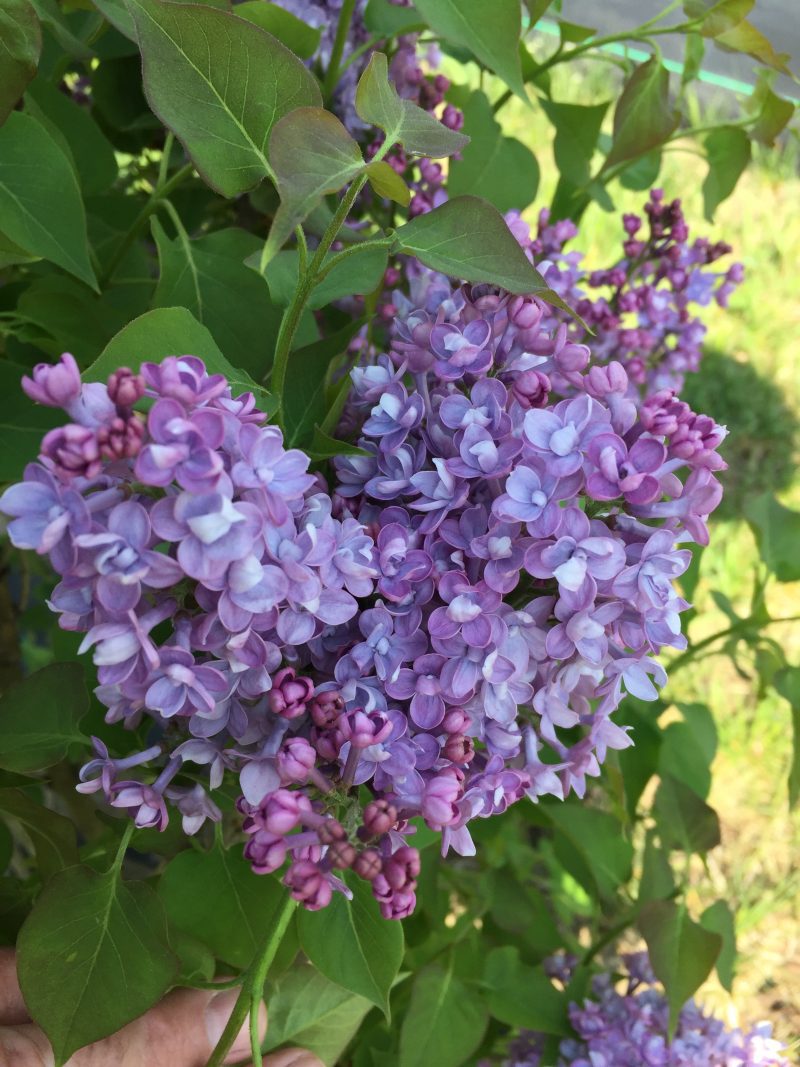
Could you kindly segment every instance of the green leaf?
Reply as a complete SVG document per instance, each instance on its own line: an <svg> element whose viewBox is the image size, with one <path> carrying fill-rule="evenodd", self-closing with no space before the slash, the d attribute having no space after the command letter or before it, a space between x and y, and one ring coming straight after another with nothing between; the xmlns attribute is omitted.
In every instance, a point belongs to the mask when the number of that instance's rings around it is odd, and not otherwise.
<svg viewBox="0 0 800 1067"><path fill-rule="evenodd" d="M681 706L685 721L670 723L663 732L658 765L658 773L666 773L685 784L703 798L707 798L711 785L711 764L716 753L717 742L716 731L713 718L707 706L699 704Z"/></svg>
<svg viewBox="0 0 800 1067"><path fill-rule="evenodd" d="M459 158L451 162L448 177L448 191L451 196L470 194L485 197L502 213L514 209L522 210L532 202L538 189L540 173L538 164L532 152L518 140L504 136L500 125L494 117L491 104L483 92L474 91L464 107L464 128L471 140Z"/></svg>
<svg viewBox="0 0 800 1067"><path fill-rule="evenodd" d="M737 950L736 943L735 918L730 908L724 900L718 900L704 911L700 918L700 924L703 928L719 935L722 940L722 947L716 962L716 969L721 984L730 994L733 986Z"/></svg>
<svg viewBox="0 0 800 1067"><path fill-rule="evenodd" d="M114 1033L156 1003L171 985L179 964L168 947L163 909L154 891L144 883L122 883L114 869L102 874L78 865L60 873L47 885L22 928L17 945L18 977L27 1007L52 1044L57 1064L63 1064L76 1050Z"/></svg>
<svg viewBox="0 0 800 1067"><path fill-rule="evenodd" d="M669 72L656 56L637 66L626 83L616 105L614 116L612 146L603 166L603 171L619 163L642 155L665 142L678 126L679 113L670 100L669 87Z"/></svg>
<svg viewBox="0 0 800 1067"><path fill-rule="evenodd" d="M250 189L272 172L267 155L267 141L275 123L294 108L321 102L318 84L299 59L274 37L234 14L195 4L164 3L159 0L127 0L134 17L142 57L145 94L154 113L179 138L204 180L221 195L232 198Z"/></svg>
<svg viewBox="0 0 800 1067"><path fill-rule="evenodd" d="M763 561L780 582L800 581L800 554L797 549L800 542L800 512L785 508L771 493L765 493L746 501L744 509L746 518L752 529Z"/></svg>
<svg viewBox="0 0 800 1067"><path fill-rule="evenodd" d="M478 60L499 76L523 100L527 99L520 66L519 43L521 31L521 6L518 0L493 0L491 11L487 11L485 0L416 0L416 7L435 34L470 50Z"/></svg>
<svg viewBox="0 0 800 1067"><path fill-rule="evenodd" d="M697 79L702 69L702 65L705 54L705 43L700 33L690 32L686 34L683 67L681 74L681 86L684 87Z"/></svg>
<svg viewBox="0 0 800 1067"><path fill-rule="evenodd" d="M336 264L310 294L308 304L311 309L319 309L343 297L356 294L361 295L373 292L381 282L386 269L388 250L384 247L371 246L360 249L358 254L350 256ZM299 253L295 250L283 250L267 266L265 275L273 302L282 307L287 306L293 297L298 281ZM260 253L248 259L248 266L258 270Z"/></svg>
<svg viewBox="0 0 800 1067"><path fill-rule="evenodd" d="M597 30L594 28L574 23L560 18L558 22L560 39L562 43L580 43L590 38L596 34Z"/></svg>
<svg viewBox="0 0 800 1067"><path fill-rule="evenodd" d="M184 851L169 862L160 880L158 892L166 910L170 925L199 939L223 962L242 969L250 964L283 900L284 891L278 879L254 874L238 845L227 851L216 845L208 852Z"/></svg>
<svg viewBox="0 0 800 1067"><path fill-rule="evenodd" d="M42 25L48 29L59 46L71 57L75 59L91 59L94 54L84 41L73 33L69 23L56 0L30 0Z"/></svg>
<svg viewBox="0 0 800 1067"><path fill-rule="evenodd" d="M40 873L45 880L63 869L78 863L77 841L75 827L70 820L31 800L22 790L10 788L0 788L0 812L18 822L23 828L33 844Z"/></svg>
<svg viewBox="0 0 800 1067"><path fill-rule="evenodd" d="M789 804L790 808L794 807L800 797L800 668L792 666L784 669L777 674L774 682L777 692L789 702L792 716L793 750L788 782Z"/></svg>
<svg viewBox="0 0 800 1067"><path fill-rule="evenodd" d="M402 144L407 152L435 158L453 155L463 149L469 138L444 126L435 116L409 101L401 98L388 76L388 66L386 56L379 52L374 52L358 83L355 100L356 113L367 124L378 127L384 131L388 145Z"/></svg>
<svg viewBox="0 0 800 1067"><path fill-rule="evenodd" d="M544 280L531 264L516 241L499 211L486 201L474 196L458 196L428 213L416 217L397 230L395 251L413 255L430 268L470 282L488 282L519 294L535 294L559 306L564 306L547 287Z"/></svg>
<svg viewBox="0 0 800 1067"><path fill-rule="evenodd" d="M625 702L625 724L632 726L631 738L634 743L632 747L619 752L618 759L623 778L626 806L629 818L633 821L636 816L637 806L647 784L658 769L659 754L664 735L657 724L657 719L664 706L659 703L643 702L629 696Z"/></svg>
<svg viewBox="0 0 800 1067"><path fill-rule="evenodd" d="M321 27L312 27L290 12L282 8L276 3L266 3L262 0L247 0L235 6L235 15L252 22L279 40L297 56L302 59L310 59L315 53L319 45L321 34Z"/></svg>
<svg viewBox="0 0 800 1067"><path fill-rule="evenodd" d="M0 125L4 122L22 96L25 88L36 73L42 45L40 24L34 9L28 0L3 0L0 4Z"/></svg>
<svg viewBox="0 0 800 1067"><path fill-rule="evenodd" d="M160 276L152 302L153 308L185 307L208 328L230 362L242 366L252 375L261 379L269 369L281 316L280 310L272 303L264 279L244 264L249 255L259 255L262 242L254 235L235 228L216 231L192 241L181 234L171 241L158 220L152 219L152 229L159 256Z"/></svg>
<svg viewBox="0 0 800 1067"><path fill-rule="evenodd" d="M327 978L353 993L363 997L381 1009L388 1018L389 1009L388 996L401 964L404 944L403 931L400 922L383 920L368 885L362 881L354 879L352 884L353 900L349 901L340 893L336 893L329 907L317 912L298 910L297 921L301 947L312 963Z"/></svg>
<svg viewBox="0 0 800 1067"><path fill-rule="evenodd" d="M113 147L103 134L88 110L75 103L51 84L41 78L36 78L28 88L26 99L33 102L38 113L54 124L66 143L77 173L84 196L95 196L107 190L118 177L118 168Z"/></svg>
<svg viewBox="0 0 800 1067"><path fill-rule="evenodd" d="M366 170L370 185L377 196L388 199L406 208L410 202L411 196L409 188L403 178L386 161L373 161L367 165Z"/></svg>
<svg viewBox="0 0 800 1067"><path fill-rule="evenodd" d="M97 290L97 284L90 261L84 209L76 176L69 160L45 128L30 114L14 111L0 129L0 230L27 252L53 262Z"/></svg>
<svg viewBox="0 0 800 1067"><path fill-rule="evenodd" d="M311 443L307 451L312 460L319 461L331 458L338 455L355 455L364 456L369 454L363 449L348 442L341 441L332 437L316 425Z"/></svg>
<svg viewBox="0 0 800 1067"><path fill-rule="evenodd" d="M709 975L722 947L722 939L719 934L708 931L690 919L684 906L668 901L652 901L645 905L640 914L638 924L647 945L653 971L664 986L670 1012L670 1038L674 1035L679 1014L685 1003L699 988Z"/></svg>
<svg viewBox="0 0 800 1067"><path fill-rule="evenodd" d="M576 804L559 804L547 806L547 815L557 831L554 845L557 855L568 861L564 843L576 851L601 897L609 897L630 878L633 852L632 845L621 835L619 822L608 813ZM574 873L578 878L577 869Z"/></svg>
<svg viewBox="0 0 800 1067"><path fill-rule="evenodd" d="M642 191L650 189L656 181L661 168L662 158L662 149L657 148L635 160L619 174L619 181L624 188L636 191Z"/></svg>
<svg viewBox="0 0 800 1067"><path fill-rule="evenodd" d="M135 370L145 361L158 362L168 355L193 354L203 359L210 373L221 373L227 377L234 396L241 392L252 391L260 408L267 413L275 408L270 395L243 371L235 368L225 359L208 330L196 320L188 310L182 307L154 309L133 320L112 339L98 358L84 373L84 379L91 381L103 381L116 369L125 366Z"/></svg>
<svg viewBox="0 0 800 1067"><path fill-rule="evenodd" d="M191 986L201 982L207 982L213 979L215 971L215 962L213 954L200 940L185 932L172 927L168 931L169 946L179 960L179 972L175 984Z"/></svg>
<svg viewBox="0 0 800 1067"><path fill-rule="evenodd" d="M276 123L270 139L270 157L281 202L273 221L261 260L262 270L280 249L295 228L312 211L325 194L337 192L365 168L360 148L337 117L321 108L303 107L295 110Z"/></svg>
<svg viewBox="0 0 800 1067"><path fill-rule="evenodd" d="M646 835L637 901L640 905L653 900L662 900L672 895L675 888L674 880L668 856L655 842L655 837L652 831L648 831Z"/></svg>
<svg viewBox="0 0 800 1067"><path fill-rule="evenodd" d="M493 1017L510 1026L534 1030L548 1034L569 1035L570 1029L567 1012L567 1002L563 993L559 992L539 967L534 968L522 963L519 957L519 951L515 946L508 945L491 950L486 958L483 984L487 991L487 1000L490 1012Z"/></svg>
<svg viewBox="0 0 800 1067"><path fill-rule="evenodd" d="M704 19L698 31L705 37L714 37L738 25L752 10L755 0L684 0L683 8L690 19Z"/></svg>
<svg viewBox="0 0 800 1067"><path fill-rule="evenodd" d="M539 103L555 129L554 156L560 174L570 183L579 187L587 185L591 179L590 166L596 147L602 123L610 101L588 106L568 103L560 103L542 98Z"/></svg>
<svg viewBox="0 0 800 1067"><path fill-rule="evenodd" d="M777 53L768 38L755 26L746 19L744 19L728 30L715 35L715 43L724 50L747 54L766 66L786 75L793 76L788 64L791 57L789 53Z"/></svg>
<svg viewBox="0 0 800 1067"><path fill-rule="evenodd" d="M335 334L292 352L290 359L290 369L284 391L282 418L286 447L294 447L308 441L314 432L314 428L324 420L327 412L327 385L332 362L347 351L348 345L363 324L363 320L358 320L349 324Z"/></svg>
<svg viewBox="0 0 800 1067"><path fill-rule="evenodd" d="M733 126L721 126L710 133L705 140L705 147L709 168L702 187L704 206L704 213L707 220L712 221L717 207L733 192L740 176L749 164L751 156L751 143L746 133L740 128Z"/></svg>
<svg viewBox="0 0 800 1067"><path fill-rule="evenodd" d="M329 980L307 963L299 963L283 975L269 993L269 1023L265 1051L271 1051L285 1045L302 1048L318 1056L327 1067L334 1067L358 1030L363 1019L372 1006L368 999L354 994Z"/></svg>
<svg viewBox="0 0 800 1067"><path fill-rule="evenodd" d="M718 814L692 788L668 774L663 774L654 802L654 811L662 841L667 848L704 854L719 845L721 840Z"/></svg>
<svg viewBox="0 0 800 1067"><path fill-rule="evenodd" d="M420 971L415 977L408 1009L403 1020L400 1037L399 1067L456 1067L471 1062L471 1056L480 1043L488 1022L488 1014L482 998L479 993L456 977L453 972L453 961L451 956L447 968L434 963Z"/></svg>
<svg viewBox="0 0 800 1067"><path fill-rule="evenodd" d="M408 33L414 30L424 29L425 24L418 11L411 5L401 7L389 0L369 0L364 15L364 23L367 28L379 36L393 37Z"/></svg>
<svg viewBox="0 0 800 1067"><path fill-rule="evenodd" d="M24 773L46 769L64 758L71 742L85 740L77 725L90 707L83 668L77 663L53 663L11 686L0 698L0 767L6 770Z"/></svg>
<svg viewBox="0 0 800 1067"><path fill-rule="evenodd" d="M757 108L757 119L754 125L748 128L748 135L751 139L767 146L771 146L775 143L775 139L793 117L795 110L795 105L789 101L775 94L767 84L753 95Z"/></svg>
<svg viewBox="0 0 800 1067"><path fill-rule="evenodd" d="M39 452L42 438L47 431L62 423L64 419L55 410L39 405L34 405L22 391L20 381L23 374L28 374L30 369L18 366L4 358L0 363L0 482L13 482L21 478L25 465L35 459Z"/></svg>

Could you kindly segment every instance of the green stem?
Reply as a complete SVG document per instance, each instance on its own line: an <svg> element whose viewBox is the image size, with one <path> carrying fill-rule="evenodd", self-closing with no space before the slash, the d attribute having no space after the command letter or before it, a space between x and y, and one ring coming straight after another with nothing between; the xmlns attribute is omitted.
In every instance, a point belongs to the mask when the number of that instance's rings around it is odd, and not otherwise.
<svg viewBox="0 0 800 1067"><path fill-rule="evenodd" d="M683 653L667 665L671 673L684 667L694 659L699 652L718 641L751 630L779 624L800 621L800 616L794 616L767 620L762 622L751 617L742 620L726 629L711 635L694 644Z"/></svg>
<svg viewBox="0 0 800 1067"><path fill-rule="evenodd" d="M207 1062L206 1067L220 1067L229 1052L249 1013L251 1040L255 1064L261 1063L260 1048L260 1036L258 1032L258 1010L267 974L296 907L296 901L287 893L275 918L275 922L262 946L242 978L242 987L228 1022L221 1037Z"/></svg>
<svg viewBox="0 0 800 1067"><path fill-rule="evenodd" d="M161 189L164 185L166 181L169 167L169 163L174 143L174 134L169 130L166 136L161 158L160 162L156 188Z"/></svg>
<svg viewBox="0 0 800 1067"><path fill-rule="evenodd" d="M325 76L323 87L323 96L326 101L330 100L338 83L340 75L340 66L350 24L355 7L356 0L343 0L330 60Z"/></svg>
<svg viewBox="0 0 800 1067"><path fill-rule="evenodd" d="M317 284L324 280L333 269L346 259L365 251L369 251L373 249L386 248L390 247L393 242L394 238L386 237L356 245L350 246L335 254L326 261L325 265L319 272L316 279Z"/></svg>
<svg viewBox="0 0 800 1067"><path fill-rule="evenodd" d="M277 337L270 384L278 405L275 417L279 419L290 351L300 320L309 296L315 285L323 261L367 179L366 174L362 174L354 180L338 207L323 235L305 274L298 279L298 285L291 302L285 311Z"/></svg>
<svg viewBox="0 0 800 1067"><path fill-rule="evenodd" d="M120 243L110 260L100 280L100 288L107 286L153 212L158 208L160 202L168 197L193 171L193 164L187 164L173 175L161 188L155 188L147 202Z"/></svg>
<svg viewBox="0 0 800 1067"><path fill-rule="evenodd" d="M119 843L115 858L110 869L109 873L113 873L117 878L120 874L125 855L135 829L135 824L129 820L124 831Z"/></svg>

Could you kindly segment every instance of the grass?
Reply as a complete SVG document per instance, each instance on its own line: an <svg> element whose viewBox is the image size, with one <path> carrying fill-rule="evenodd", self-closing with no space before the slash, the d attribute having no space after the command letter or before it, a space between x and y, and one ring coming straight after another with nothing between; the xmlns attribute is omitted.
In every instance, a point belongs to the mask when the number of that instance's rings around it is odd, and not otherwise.
<svg viewBox="0 0 800 1067"><path fill-rule="evenodd" d="M800 302L797 295L797 250L800 246L800 175L795 140L780 150L761 151L729 200L719 208L713 226L703 220L701 187L706 167L696 143L679 141L666 152L659 181L668 197L681 196L692 231L728 240L747 270L746 282L733 297L729 311L711 308L706 317L711 355L690 389L692 399L730 428L727 504L713 527L711 545L703 554L689 639L698 640L727 626L726 618L711 598L712 589L724 593L740 613L746 613L759 558L752 535L740 513L748 493L774 488L785 504L800 508L796 428L800 419L800 376L796 351L800 328ZM705 702L714 713L720 739L710 801L720 814L724 844L709 857L708 871L696 866L690 902L695 915L715 899L724 898L736 909L739 958L733 1000L712 980L702 990L701 998L733 1022L772 1019L777 1035L790 1042L800 1037L800 872L793 863L800 844L800 812L788 812L786 783L792 752L789 706L772 691L760 692L749 649L742 649L739 663L724 655L709 656L675 674L667 694L673 700ZM621 211L639 211L647 193L624 190L618 183L609 187L617 211L610 215L591 205L582 223L580 245L590 266L606 266L619 252ZM533 223L539 206L548 202L556 183L551 129L540 109L513 100L502 113L505 131L524 141L538 156L543 176L536 202L525 215ZM553 98L587 104L614 95L609 80L618 73L604 63L581 69L555 68ZM773 617L797 615L800 585L772 583L766 596ZM792 662L800 665L800 626L773 626L769 632ZM493 100L501 93L491 82L484 86ZM705 111L727 103L705 100Z"/></svg>

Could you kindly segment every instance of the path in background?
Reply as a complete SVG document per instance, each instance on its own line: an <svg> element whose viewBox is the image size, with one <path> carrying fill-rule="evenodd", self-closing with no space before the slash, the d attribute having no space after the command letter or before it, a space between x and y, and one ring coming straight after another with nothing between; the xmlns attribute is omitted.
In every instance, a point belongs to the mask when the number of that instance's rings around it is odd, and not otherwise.
<svg viewBox="0 0 800 1067"><path fill-rule="evenodd" d="M664 0L602 0L601 4L592 0L562 0L563 17L567 20L592 27L605 34L639 24L656 15L665 5ZM800 61L800 0L759 0L749 18L752 23L766 35L778 52L787 52L794 61L789 63L797 74ZM704 61L704 70L752 84L755 80L756 61L745 55L726 52L709 42ZM665 56L676 61L683 61L683 40L666 34L659 42ZM800 87L786 76L778 76L775 89L796 98L800 97ZM664 21L664 25L682 20L681 12L675 12Z"/></svg>

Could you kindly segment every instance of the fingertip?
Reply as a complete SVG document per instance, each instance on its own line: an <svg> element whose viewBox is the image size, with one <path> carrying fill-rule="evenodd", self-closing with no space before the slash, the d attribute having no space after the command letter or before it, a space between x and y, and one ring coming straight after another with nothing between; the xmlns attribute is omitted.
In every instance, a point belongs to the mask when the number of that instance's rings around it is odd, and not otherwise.
<svg viewBox="0 0 800 1067"><path fill-rule="evenodd" d="M237 987L214 995L207 1005L205 1014L208 1039L212 1049L218 1043L227 1025L238 999L240 991ZM237 1064L250 1055L251 1049L249 1016L245 1021L223 1062L227 1065ZM263 1042L267 1029L267 1010L263 1001L259 1004L258 1021L259 1038Z"/></svg>
<svg viewBox="0 0 800 1067"><path fill-rule="evenodd" d="M304 1049L298 1048L290 1048L280 1050L264 1058L264 1067L325 1067L324 1063L314 1054Z"/></svg>

